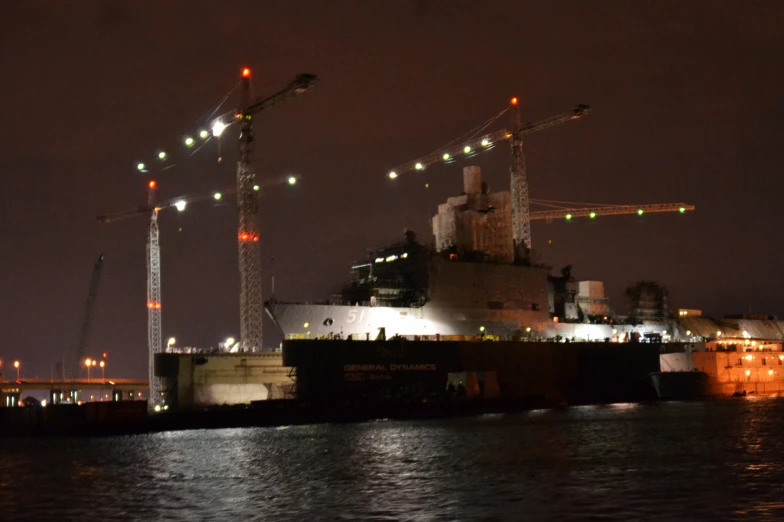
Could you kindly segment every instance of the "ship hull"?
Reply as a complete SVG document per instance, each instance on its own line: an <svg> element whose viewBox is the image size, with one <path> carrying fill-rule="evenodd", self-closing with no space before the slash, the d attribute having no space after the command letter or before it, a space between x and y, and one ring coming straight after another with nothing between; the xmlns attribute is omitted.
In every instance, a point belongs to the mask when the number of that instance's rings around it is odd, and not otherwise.
<svg viewBox="0 0 784 522"><path fill-rule="evenodd" d="M653 343L635 344L599 343L415 341L397 339L388 341L292 340L283 342L283 365L295 368L297 377L296 394L301 401L348 404L362 402L415 401L432 401L468 398L498 399L529 402L549 406L643 401L656 398L648 377L659 368L660 345Z"/></svg>
<svg viewBox="0 0 784 522"><path fill-rule="evenodd" d="M490 337L507 340L523 340L562 339L586 341L601 341L621 338L635 334L660 333L668 328L667 324L647 325L622 325L555 322L547 312L514 309L458 308L441 307L430 303L418 308L383 307L285 303L268 303L267 309L268 314L281 331L286 339L313 339L336 338L359 340L375 340L381 335L387 338L395 336L417 337L427 339Z"/></svg>
<svg viewBox="0 0 784 522"><path fill-rule="evenodd" d="M714 351L669 353L660 355L661 371L651 375L652 382L660 399L696 399L708 397L725 397L755 395L784 395L784 353L780 350L750 350L744 351Z"/></svg>

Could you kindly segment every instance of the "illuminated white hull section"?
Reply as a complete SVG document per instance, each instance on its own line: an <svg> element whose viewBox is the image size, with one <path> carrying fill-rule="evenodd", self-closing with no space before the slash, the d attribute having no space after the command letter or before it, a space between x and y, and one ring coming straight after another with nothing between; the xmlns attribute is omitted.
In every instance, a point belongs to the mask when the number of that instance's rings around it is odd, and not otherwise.
<svg viewBox="0 0 784 522"><path fill-rule="evenodd" d="M427 304L420 308L404 308L276 303L267 306L267 312L279 327L287 339L340 337L345 339L349 337L356 340L375 339L383 328L386 336L423 336L428 338L447 337L469 337L484 336L505 338L540 339L561 337L570 340L592 341L609 339L620 340L627 332L664 334L667 325L638 326L626 325L607 325L553 322L548 313L519 310L464 309L435 307Z"/></svg>

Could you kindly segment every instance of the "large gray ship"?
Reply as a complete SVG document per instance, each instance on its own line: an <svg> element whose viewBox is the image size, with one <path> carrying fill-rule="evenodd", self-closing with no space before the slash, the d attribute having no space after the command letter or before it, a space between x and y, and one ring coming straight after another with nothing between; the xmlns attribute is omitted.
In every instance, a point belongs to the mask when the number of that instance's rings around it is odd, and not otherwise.
<svg viewBox="0 0 784 522"><path fill-rule="evenodd" d="M296 369L296 396L308 401L353 401L358 398L407 397L438 397L449 383L465 387L471 395L538 401L542 404L576 404L755 393L784 393L783 323L774 316L707 318L697 309L670 309L667 290L656 282L638 281L627 288L632 310L619 316L610 304L601 281L578 281L567 266L556 275L528 251L522 261L513 250L509 192L488 193L478 167L464 168L464 194L447 199L433 218L434 245L425 245L409 230L402 240L378 249L352 265L349 280L342 289L321 303L267 302L267 312L284 334L283 365Z"/></svg>
<svg viewBox="0 0 784 522"><path fill-rule="evenodd" d="M550 274L551 268L535 261L530 254L525 263L514 263L509 191L488 193L478 167L465 167L464 172L464 192L440 206L432 221L435 244L426 246L419 241L415 233L407 230L402 241L377 249L351 267L349 281L339 292L320 303L287 303L273 300L267 303L267 311L287 339L335 338L365 340L397 336L436 340L484 338L506 340L628 341L635 338L645 339L679 336L667 323L663 309L631 325L614 312L605 296L603 282L576 280L567 266L556 277ZM681 340L690 340L684 331Z"/></svg>

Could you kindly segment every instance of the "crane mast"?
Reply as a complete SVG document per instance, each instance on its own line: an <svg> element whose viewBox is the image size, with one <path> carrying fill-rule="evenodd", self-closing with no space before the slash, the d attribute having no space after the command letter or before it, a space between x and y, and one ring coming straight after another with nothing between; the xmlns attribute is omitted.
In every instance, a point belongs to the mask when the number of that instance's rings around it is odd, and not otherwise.
<svg viewBox="0 0 784 522"><path fill-rule="evenodd" d="M98 258L93 268L89 287L88 296L86 303L83 321L80 329L80 333L74 362L72 368L72 379L76 380L79 376L79 369L84 352L89 340L91 329L94 305L100 281L104 256L102 253Z"/></svg>
<svg viewBox="0 0 784 522"><path fill-rule="evenodd" d="M155 376L154 367L155 355L162 351L161 273L158 219L158 210L155 206L155 184L151 182L149 186L148 199L148 207L151 208L147 242L147 289L148 329L148 368L149 394L148 409L152 409L161 402L161 396L162 392L161 379Z"/></svg>
<svg viewBox="0 0 784 522"><path fill-rule="evenodd" d="M243 71L242 86L242 97L241 128L239 139L239 155L237 171L238 235L239 269L240 277L240 351L251 352L262 351L262 311L263 305L261 287L261 254L259 240L259 207L257 195L254 190L255 174L252 163L252 157L254 141L252 131L252 113L248 110L250 106L250 75L247 69Z"/></svg>
<svg viewBox="0 0 784 522"><path fill-rule="evenodd" d="M240 120L239 155L237 166L238 240L240 283L240 351L253 352L262 351L262 328L263 306L261 283L261 256L259 232L259 211L258 194L255 188L255 174L252 163L254 144L252 124L253 115L283 102L305 91L317 81L316 76L311 74L299 74L284 88L271 96L251 103L250 80L250 70L246 68L242 72L242 108L236 113Z"/></svg>
<svg viewBox="0 0 784 522"><path fill-rule="evenodd" d="M511 197L511 207L515 262L528 260L531 247L530 210L528 185L526 177L525 162L522 145L522 133L515 131L511 141L510 187ZM512 101L515 128L521 129L522 125L516 97Z"/></svg>

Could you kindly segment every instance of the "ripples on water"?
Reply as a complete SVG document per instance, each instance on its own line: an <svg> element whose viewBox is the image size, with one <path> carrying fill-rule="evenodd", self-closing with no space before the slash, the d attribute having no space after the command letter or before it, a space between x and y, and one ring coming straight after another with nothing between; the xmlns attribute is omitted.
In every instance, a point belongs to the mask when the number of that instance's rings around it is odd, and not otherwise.
<svg viewBox="0 0 784 522"><path fill-rule="evenodd" d="M784 399L760 399L697 403L627 404L529 412L522 414L450 420L175 432L137 436L83 439L0 439L0 520L560 520L784 520Z"/></svg>

